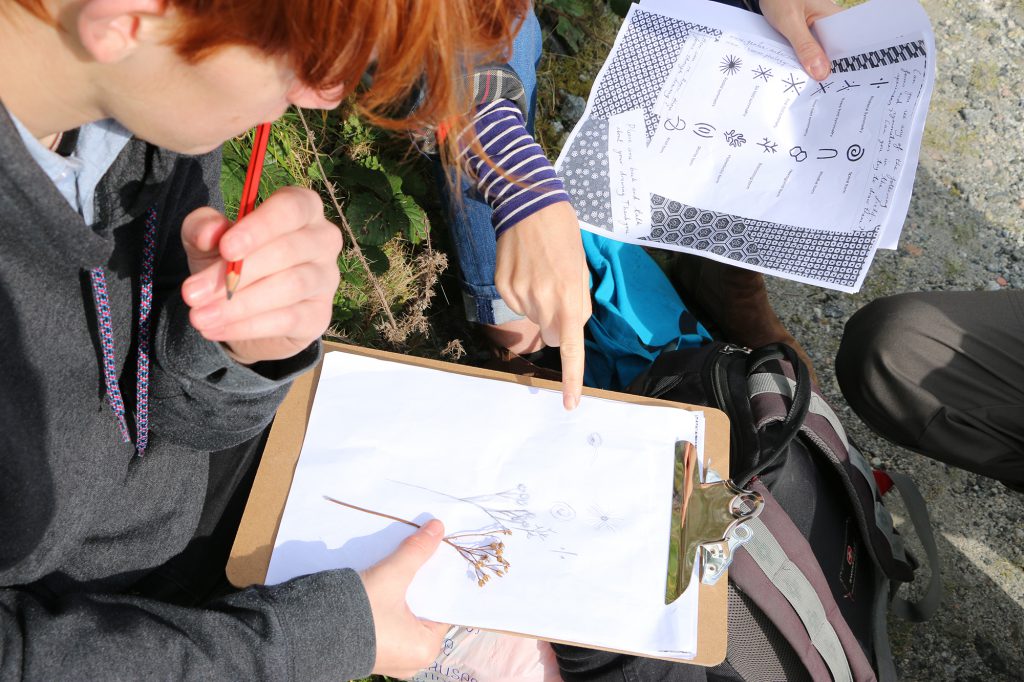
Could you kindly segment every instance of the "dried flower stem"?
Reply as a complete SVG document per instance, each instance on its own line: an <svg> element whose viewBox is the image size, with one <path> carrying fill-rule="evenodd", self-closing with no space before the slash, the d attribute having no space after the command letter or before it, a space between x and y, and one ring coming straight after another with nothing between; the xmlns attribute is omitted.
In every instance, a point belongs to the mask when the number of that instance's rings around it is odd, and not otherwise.
<svg viewBox="0 0 1024 682"><path fill-rule="evenodd" d="M489 573L501 577L509 570L510 566L503 556L504 544L494 538L492 533L463 532L446 536L441 540L454 549L473 568L478 585L482 587L490 578ZM412 521L395 516L361 507L324 495L324 499L338 505L418 528L423 526ZM494 532L498 534L511 535L511 529L502 529Z"/></svg>
<svg viewBox="0 0 1024 682"><path fill-rule="evenodd" d="M375 276L357 242L356 237L343 212L334 187L334 183L330 180L319 158L319 150L315 144L313 134L301 108L295 107L297 113L312 148L314 160L328 194L337 213L342 227L347 234L351 248L366 271L367 277L380 301L381 308L387 317L392 329L397 329L398 325L389 305L379 279Z"/></svg>

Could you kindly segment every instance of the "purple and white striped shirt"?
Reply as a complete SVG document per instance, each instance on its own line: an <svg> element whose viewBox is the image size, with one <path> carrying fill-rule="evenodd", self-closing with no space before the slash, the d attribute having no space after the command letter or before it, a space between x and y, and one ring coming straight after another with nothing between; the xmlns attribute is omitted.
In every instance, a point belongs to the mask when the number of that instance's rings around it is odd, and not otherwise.
<svg viewBox="0 0 1024 682"><path fill-rule="evenodd" d="M471 147L463 151L466 167L480 194L493 210L492 221L497 237L525 218L550 205L569 200L563 184L541 148L527 130L522 112L510 99L498 99L479 106L473 121L481 146L489 161L477 155ZM504 177L497 169L501 169L508 178Z"/></svg>

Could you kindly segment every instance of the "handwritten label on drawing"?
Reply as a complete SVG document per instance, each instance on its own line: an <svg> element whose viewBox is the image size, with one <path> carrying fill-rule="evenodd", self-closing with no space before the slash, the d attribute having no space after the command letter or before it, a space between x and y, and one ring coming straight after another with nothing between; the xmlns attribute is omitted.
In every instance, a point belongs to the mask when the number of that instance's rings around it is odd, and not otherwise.
<svg viewBox="0 0 1024 682"><path fill-rule="evenodd" d="M643 111L635 110L616 115L609 119L609 145L608 154L611 203L613 224L617 232L622 230L627 236L636 237L647 236L651 229L650 206L650 194L641 175L641 163L646 144L646 129Z"/></svg>

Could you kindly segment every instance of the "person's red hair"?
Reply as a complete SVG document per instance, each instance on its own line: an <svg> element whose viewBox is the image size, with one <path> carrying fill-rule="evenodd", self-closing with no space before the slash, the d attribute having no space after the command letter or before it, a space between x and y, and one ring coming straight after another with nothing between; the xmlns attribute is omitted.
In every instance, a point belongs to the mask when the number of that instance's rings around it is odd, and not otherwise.
<svg viewBox="0 0 1024 682"><path fill-rule="evenodd" d="M187 60L199 60L222 45L247 46L288 61L304 84L325 90L343 84L352 92L365 72L373 64L372 86L357 92L358 107L371 123L390 129L421 129L445 122L463 121L470 112L471 98L467 76L478 63L505 59L520 23L530 6L530 0L259 0L165 0L181 21L171 43ZM48 18L44 0L14 0L40 17ZM424 94L415 108L405 107L421 88Z"/></svg>

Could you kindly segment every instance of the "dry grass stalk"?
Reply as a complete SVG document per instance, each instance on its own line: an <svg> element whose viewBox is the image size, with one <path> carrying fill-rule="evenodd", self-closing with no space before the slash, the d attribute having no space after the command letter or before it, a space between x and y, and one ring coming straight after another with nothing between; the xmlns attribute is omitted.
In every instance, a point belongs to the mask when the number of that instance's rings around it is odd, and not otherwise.
<svg viewBox="0 0 1024 682"><path fill-rule="evenodd" d="M381 283L374 275L362 251L359 247L354 232L349 225L340 204L334 185L330 180L320 160L315 141L315 137L309 125L303 112L300 108L296 108L298 117L302 124L308 140L313 149L312 155L325 187L337 213L342 227L348 238L350 247L366 271L370 283L379 299L381 307L388 319L387 323L393 328L397 328L397 323L391 311Z"/></svg>

